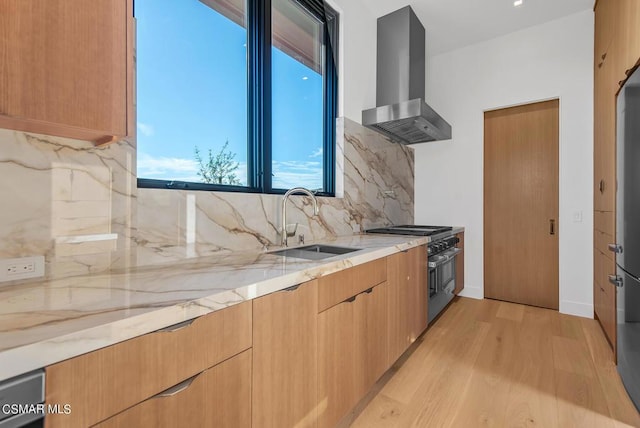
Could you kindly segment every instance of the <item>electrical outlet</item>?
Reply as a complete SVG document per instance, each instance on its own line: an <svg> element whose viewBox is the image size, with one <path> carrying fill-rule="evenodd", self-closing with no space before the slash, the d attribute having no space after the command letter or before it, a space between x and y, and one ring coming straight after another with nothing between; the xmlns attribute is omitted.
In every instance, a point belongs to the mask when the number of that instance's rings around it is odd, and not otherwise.
<svg viewBox="0 0 640 428"><path fill-rule="evenodd" d="M0 282L12 281L17 280L40 277L44 276L44 269L45 261L43 256L35 256L30 257L7 259L0 259Z"/></svg>
<svg viewBox="0 0 640 428"><path fill-rule="evenodd" d="M573 214L573 222L576 223L582 222L582 211L575 211Z"/></svg>

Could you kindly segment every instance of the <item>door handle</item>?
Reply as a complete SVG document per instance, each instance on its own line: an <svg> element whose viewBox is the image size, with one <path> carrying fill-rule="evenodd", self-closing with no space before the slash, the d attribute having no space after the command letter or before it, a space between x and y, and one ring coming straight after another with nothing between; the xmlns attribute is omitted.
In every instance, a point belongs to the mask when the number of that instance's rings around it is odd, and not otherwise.
<svg viewBox="0 0 640 428"><path fill-rule="evenodd" d="M613 243L609 243L611 244L608 244L608 249L612 252L617 254L621 254L623 251L623 249L621 245Z"/></svg>
<svg viewBox="0 0 640 428"><path fill-rule="evenodd" d="M555 227L555 219L550 219L549 222L549 228L550 226L549 233L550 235L554 235L556 234Z"/></svg>
<svg viewBox="0 0 640 428"><path fill-rule="evenodd" d="M608 278L609 282L617 287L623 287L623 279L621 276L615 275L608 275Z"/></svg>
<svg viewBox="0 0 640 428"><path fill-rule="evenodd" d="M605 183L604 179L601 179L599 183L599 190L601 194L604 193L605 187Z"/></svg>

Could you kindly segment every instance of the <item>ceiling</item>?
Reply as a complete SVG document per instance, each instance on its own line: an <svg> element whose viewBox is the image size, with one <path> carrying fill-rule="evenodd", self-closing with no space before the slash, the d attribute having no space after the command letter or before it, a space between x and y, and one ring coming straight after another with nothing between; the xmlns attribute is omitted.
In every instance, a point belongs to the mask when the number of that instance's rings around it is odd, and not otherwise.
<svg viewBox="0 0 640 428"><path fill-rule="evenodd" d="M431 56L487 40L525 28L560 18L578 12L593 9L594 0L524 0L520 7L513 7L514 0L367 0L362 1L375 17L379 17L410 4L426 29L427 42L427 51Z"/></svg>

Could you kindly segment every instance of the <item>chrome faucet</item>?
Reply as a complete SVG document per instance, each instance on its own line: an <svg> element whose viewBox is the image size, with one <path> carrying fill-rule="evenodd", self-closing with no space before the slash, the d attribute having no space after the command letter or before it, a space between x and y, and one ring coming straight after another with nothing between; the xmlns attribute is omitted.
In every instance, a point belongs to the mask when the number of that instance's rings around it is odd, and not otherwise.
<svg viewBox="0 0 640 428"><path fill-rule="evenodd" d="M296 187L289 190L284 194L282 202L282 227L281 231L282 235L282 246L287 246L288 242L288 237L295 235L295 230L290 235L287 231L286 226L287 225L286 218L286 210L287 202L290 196L294 194L305 194L311 197L313 201L314 211L314 216L318 216L319 211L316 197L311 191L305 188L300 187Z"/></svg>

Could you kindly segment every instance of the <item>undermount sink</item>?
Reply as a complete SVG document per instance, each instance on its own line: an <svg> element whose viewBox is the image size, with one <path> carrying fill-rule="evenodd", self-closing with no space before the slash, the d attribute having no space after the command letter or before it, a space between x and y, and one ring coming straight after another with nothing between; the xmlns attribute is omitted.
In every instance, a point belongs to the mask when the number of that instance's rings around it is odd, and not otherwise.
<svg viewBox="0 0 640 428"><path fill-rule="evenodd" d="M352 248L323 245L309 245L304 247L290 248L271 252L270 254L288 257L312 260L319 260L335 256L349 253L360 250L359 248Z"/></svg>

